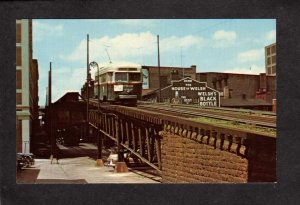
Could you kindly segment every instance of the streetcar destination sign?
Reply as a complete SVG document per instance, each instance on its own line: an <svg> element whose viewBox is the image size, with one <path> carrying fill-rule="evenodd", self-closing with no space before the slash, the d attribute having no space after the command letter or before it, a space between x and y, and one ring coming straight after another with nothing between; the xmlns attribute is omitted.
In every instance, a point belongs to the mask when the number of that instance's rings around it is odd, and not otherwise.
<svg viewBox="0 0 300 205"><path fill-rule="evenodd" d="M206 82L201 82L194 80L190 78L184 78L184 79L177 81L172 82L171 88L172 96L175 99L181 99L182 103L188 104L193 103L197 103L201 106L208 106L219 107L220 105L220 95L219 91L213 89L209 87L208 87Z"/></svg>

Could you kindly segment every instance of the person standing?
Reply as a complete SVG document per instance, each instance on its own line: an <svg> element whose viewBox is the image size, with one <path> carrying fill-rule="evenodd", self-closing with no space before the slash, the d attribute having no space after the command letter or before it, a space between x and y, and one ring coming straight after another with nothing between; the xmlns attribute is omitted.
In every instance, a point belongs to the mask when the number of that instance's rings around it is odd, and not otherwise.
<svg viewBox="0 0 300 205"><path fill-rule="evenodd" d="M52 158L51 161L51 165L53 163L53 159L55 158L58 165L60 163L58 161L60 157L60 150L57 143L55 143L54 149L54 153Z"/></svg>

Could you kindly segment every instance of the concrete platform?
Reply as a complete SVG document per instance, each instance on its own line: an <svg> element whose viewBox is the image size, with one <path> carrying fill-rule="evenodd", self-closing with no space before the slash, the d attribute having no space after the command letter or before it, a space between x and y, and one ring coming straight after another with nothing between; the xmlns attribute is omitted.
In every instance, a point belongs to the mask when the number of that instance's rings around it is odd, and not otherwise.
<svg viewBox="0 0 300 205"><path fill-rule="evenodd" d="M147 174L144 175L140 173L130 171L125 173L116 173L113 167L102 167L96 166L96 162L94 159L87 157L77 157L75 158L68 158L60 159L57 164L55 158L52 165L50 159L36 159L36 164L31 168L27 168L22 170L17 173L17 183L21 183L52 184L75 184L98 183L109 183L107 184L116 183L161 183L156 180L160 177L155 177L147 176Z"/></svg>

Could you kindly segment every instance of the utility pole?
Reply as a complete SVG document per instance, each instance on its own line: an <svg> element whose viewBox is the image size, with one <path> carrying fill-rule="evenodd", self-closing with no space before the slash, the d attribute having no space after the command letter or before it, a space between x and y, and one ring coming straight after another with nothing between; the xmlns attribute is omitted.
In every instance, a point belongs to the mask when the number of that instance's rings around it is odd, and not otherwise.
<svg viewBox="0 0 300 205"><path fill-rule="evenodd" d="M97 143L98 151L97 156L97 160L96 165L99 166L104 166L102 158L102 139L102 134L100 132L100 128L101 126L99 122L98 121L98 126L97 130L98 132ZM100 115L100 83L99 66L97 62L94 61L90 63L91 68L92 67L97 67L97 78L98 84L97 82L98 104L98 115L97 117L99 121ZM95 76L95 82L96 80L96 74Z"/></svg>
<svg viewBox="0 0 300 205"><path fill-rule="evenodd" d="M49 99L49 92L48 87L45 88L46 94L46 98L45 107L48 107L49 106L49 102L48 97Z"/></svg>
<svg viewBox="0 0 300 205"><path fill-rule="evenodd" d="M161 77L160 72L160 58L159 43L159 35L157 35L157 39L158 49L158 69L159 75L158 73L159 85L159 101L157 102L161 102L161 80L160 75Z"/></svg>
<svg viewBox="0 0 300 205"><path fill-rule="evenodd" d="M184 68L182 66L182 56L183 58L182 53L182 47L180 47L180 51L181 63L181 67L183 71L183 79L184 77Z"/></svg>
<svg viewBox="0 0 300 205"><path fill-rule="evenodd" d="M89 134L89 115L88 117L89 113L89 79L90 81L89 76L89 34L87 34L87 76L86 93L87 102L86 111L86 140L88 140Z"/></svg>
<svg viewBox="0 0 300 205"><path fill-rule="evenodd" d="M50 62L49 78L49 86L48 87L49 91L49 95L48 100L49 98L49 104L47 105L51 106L52 98L52 75L51 77L52 73L52 62Z"/></svg>
<svg viewBox="0 0 300 205"><path fill-rule="evenodd" d="M53 133L53 119L52 102L52 62L50 62L49 79L48 91L49 91L48 101L49 117L50 133L49 131L50 136L51 148L51 164L53 159L55 151L55 143Z"/></svg>

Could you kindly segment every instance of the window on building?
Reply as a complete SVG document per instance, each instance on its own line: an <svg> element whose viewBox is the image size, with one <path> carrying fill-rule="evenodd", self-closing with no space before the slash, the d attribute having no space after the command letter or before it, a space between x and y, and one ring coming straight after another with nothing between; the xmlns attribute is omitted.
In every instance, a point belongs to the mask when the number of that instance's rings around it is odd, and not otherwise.
<svg viewBox="0 0 300 205"><path fill-rule="evenodd" d="M16 70L16 89L21 89L22 87L22 71L20 70Z"/></svg>
<svg viewBox="0 0 300 205"><path fill-rule="evenodd" d="M268 47L267 50L267 55L270 55L270 47Z"/></svg>
<svg viewBox="0 0 300 205"><path fill-rule="evenodd" d="M276 62L276 56L272 56L272 64L275 64Z"/></svg>
<svg viewBox="0 0 300 205"><path fill-rule="evenodd" d="M267 65L271 65L271 58L269 56L267 59Z"/></svg>
<svg viewBox="0 0 300 205"><path fill-rule="evenodd" d="M21 66L22 64L22 58L21 47L16 47L16 64L17 66Z"/></svg>
<svg viewBox="0 0 300 205"><path fill-rule="evenodd" d="M276 65L272 67L272 74L276 74Z"/></svg>
<svg viewBox="0 0 300 205"><path fill-rule="evenodd" d="M272 46L271 49L271 54L272 54L276 53L276 49L275 46Z"/></svg>
<svg viewBox="0 0 300 205"><path fill-rule="evenodd" d="M22 93L16 93L16 104L22 104Z"/></svg>
<svg viewBox="0 0 300 205"><path fill-rule="evenodd" d="M16 24L16 43L21 43L21 24Z"/></svg>
<svg viewBox="0 0 300 205"><path fill-rule="evenodd" d="M272 72L271 71L271 67L268 67L267 69L267 73L269 76Z"/></svg>

